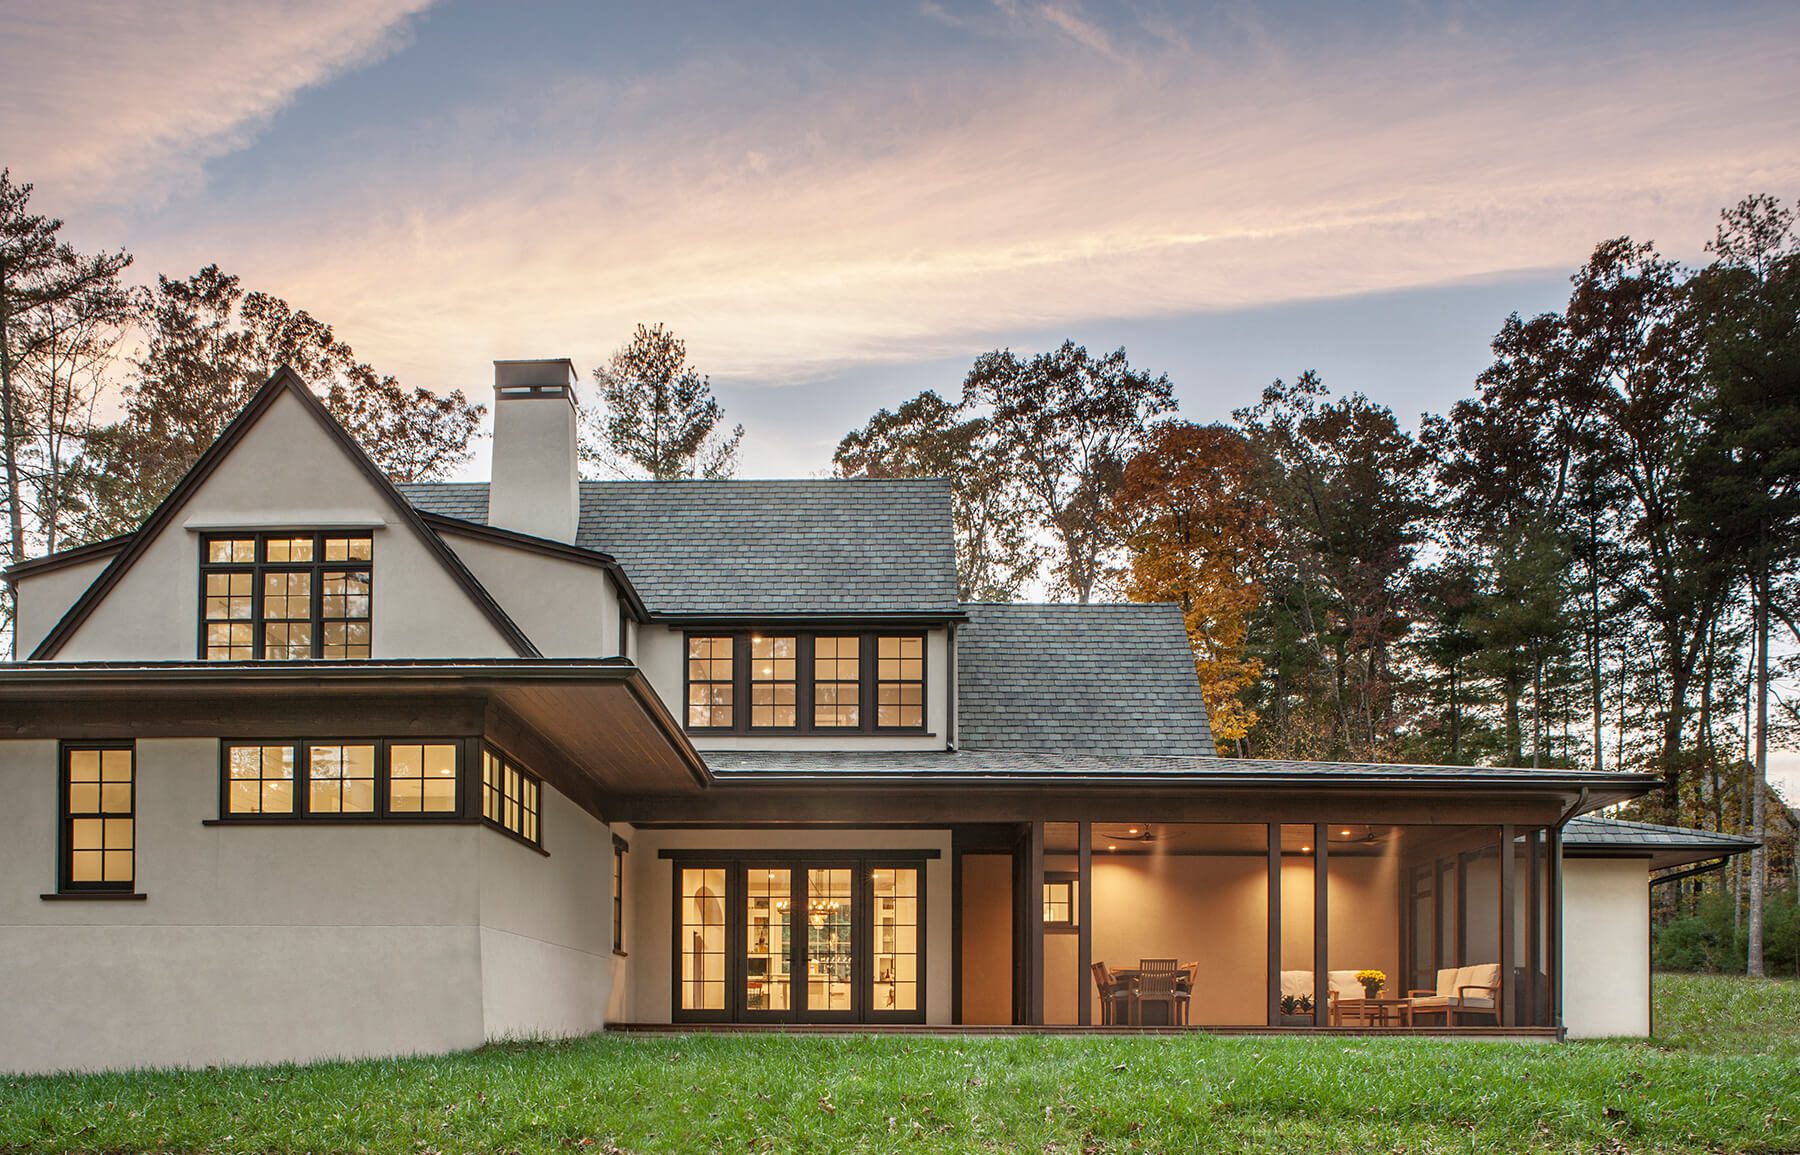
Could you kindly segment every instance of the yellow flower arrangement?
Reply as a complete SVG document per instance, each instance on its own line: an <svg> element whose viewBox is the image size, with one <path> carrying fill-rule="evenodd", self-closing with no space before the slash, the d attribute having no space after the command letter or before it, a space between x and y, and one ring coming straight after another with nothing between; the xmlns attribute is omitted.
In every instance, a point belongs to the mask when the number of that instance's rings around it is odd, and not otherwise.
<svg viewBox="0 0 1800 1155"><path fill-rule="evenodd" d="M1364 986L1366 995L1372 997L1387 985L1387 977L1384 971L1376 969L1366 969L1356 972L1355 980Z"/></svg>

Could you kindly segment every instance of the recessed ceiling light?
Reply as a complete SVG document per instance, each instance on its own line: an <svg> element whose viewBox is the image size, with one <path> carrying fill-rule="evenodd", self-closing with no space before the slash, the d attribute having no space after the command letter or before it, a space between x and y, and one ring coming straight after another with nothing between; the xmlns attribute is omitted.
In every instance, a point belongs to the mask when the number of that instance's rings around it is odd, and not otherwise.
<svg viewBox="0 0 1800 1155"><path fill-rule="evenodd" d="M1134 835L1139 834L1139 828L1133 827L1128 829L1128 833Z"/></svg>
<svg viewBox="0 0 1800 1155"><path fill-rule="evenodd" d="M1118 849L1116 845L1110 845L1106 848L1110 851L1115 851Z"/></svg>
<svg viewBox="0 0 1800 1155"><path fill-rule="evenodd" d="M1311 849L1310 845L1303 845L1302 850L1303 853L1310 853Z"/></svg>
<svg viewBox="0 0 1800 1155"><path fill-rule="evenodd" d="M1343 829L1340 833L1345 836L1350 836L1353 832L1349 829Z"/></svg>

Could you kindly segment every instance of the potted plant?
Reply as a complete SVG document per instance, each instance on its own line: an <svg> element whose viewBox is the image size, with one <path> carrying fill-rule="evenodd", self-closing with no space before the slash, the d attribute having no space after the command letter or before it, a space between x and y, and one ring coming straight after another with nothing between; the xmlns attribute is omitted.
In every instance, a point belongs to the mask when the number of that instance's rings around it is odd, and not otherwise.
<svg viewBox="0 0 1800 1155"><path fill-rule="evenodd" d="M1285 995L1280 999L1281 1025L1312 1025L1314 1004L1310 995Z"/></svg>
<svg viewBox="0 0 1800 1155"><path fill-rule="evenodd" d="M1365 997L1372 1000L1378 998L1381 990L1387 985L1387 977L1384 971L1376 969L1364 969L1357 972L1355 979L1363 986Z"/></svg>

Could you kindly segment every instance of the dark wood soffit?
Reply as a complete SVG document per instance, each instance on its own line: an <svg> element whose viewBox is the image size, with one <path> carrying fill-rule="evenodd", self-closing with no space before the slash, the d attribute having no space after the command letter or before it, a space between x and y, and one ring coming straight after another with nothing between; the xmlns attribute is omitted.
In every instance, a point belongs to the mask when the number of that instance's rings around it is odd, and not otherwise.
<svg viewBox="0 0 1800 1155"><path fill-rule="evenodd" d="M310 695L291 691L278 694L209 694L150 696L137 694L72 698L23 698L9 700L0 712L0 738L113 739L176 737L341 737L476 736L482 732L484 696L472 693L449 696L358 694L352 700L340 695Z"/></svg>
<svg viewBox="0 0 1800 1155"><path fill-rule="evenodd" d="M607 801L609 813L618 820L639 823L756 823L760 824L902 822L940 825L1028 820L1123 822L1145 820L1161 822L1313 822L1322 815L1332 822L1374 822L1407 825L1485 825L1508 821L1521 825L1553 823L1568 799L1553 793L1526 797L1475 791L1407 794L1309 789L1281 790L1264 785L1238 790L1129 786L1080 789L894 785L886 788L762 788L735 783L690 796L615 795Z"/></svg>
<svg viewBox="0 0 1800 1155"><path fill-rule="evenodd" d="M504 705L490 700L485 711L482 734L504 752L517 760L591 815L605 822L602 792L598 784L580 769L574 760L557 745L547 740Z"/></svg>

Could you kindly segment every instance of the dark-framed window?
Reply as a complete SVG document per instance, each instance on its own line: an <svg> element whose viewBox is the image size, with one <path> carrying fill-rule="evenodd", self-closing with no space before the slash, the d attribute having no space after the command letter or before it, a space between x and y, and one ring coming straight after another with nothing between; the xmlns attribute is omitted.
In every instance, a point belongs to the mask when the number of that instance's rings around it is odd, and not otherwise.
<svg viewBox="0 0 1800 1155"><path fill-rule="evenodd" d="M372 534L364 532L252 532L204 534L201 539L201 596L200 657L210 661L279 660L357 660L371 657Z"/></svg>
<svg viewBox="0 0 1800 1155"><path fill-rule="evenodd" d="M1045 871L1043 889L1043 915L1044 929L1048 932L1072 932L1078 929L1078 910L1079 878L1076 872Z"/></svg>
<svg viewBox="0 0 1800 1155"><path fill-rule="evenodd" d="M923 733L926 725L926 635L921 632L861 631L695 631L685 634L686 729L699 733Z"/></svg>
<svg viewBox="0 0 1800 1155"><path fill-rule="evenodd" d="M65 893L133 893L135 882L135 751L130 743L63 744L61 751L59 803L59 891Z"/></svg>
<svg viewBox="0 0 1800 1155"><path fill-rule="evenodd" d="M358 739L311 738L275 741L267 739L223 740L220 817L227 820L301 819L344 820L384 818L440 820L460 818L463 740L446 738Z"/></svg>
<svg viewBox="0 0 1800 1155"><path fill-rule="evenodd" d="M624 899L625 887L624 880L626 857L629 850L628 842L615 834L612 839L613 853L612 892L613 953L621 956L626 954L624 935Z"/></svg>
<svg viewBox="0 0 1800 1155"><path fill-rule="evenodd" d="M542 792L542 780L493 747L484 746L482 770L482 817L487 823L533 847L541 847L540 811Z"/></svg>
<svg viewBox="0 0 1800 1155"><path fill-rule="evenodd" d="M730 852L692 850L662 852L672 861L672 1014L675 1021L923 1022L926 1008L925 874L931 851L853 852L849 851Z"/></svg>

